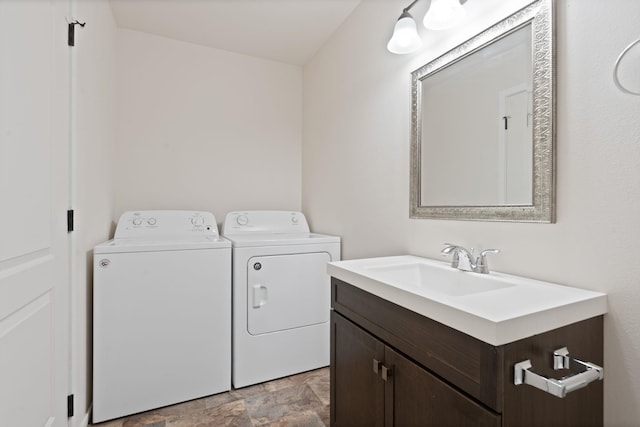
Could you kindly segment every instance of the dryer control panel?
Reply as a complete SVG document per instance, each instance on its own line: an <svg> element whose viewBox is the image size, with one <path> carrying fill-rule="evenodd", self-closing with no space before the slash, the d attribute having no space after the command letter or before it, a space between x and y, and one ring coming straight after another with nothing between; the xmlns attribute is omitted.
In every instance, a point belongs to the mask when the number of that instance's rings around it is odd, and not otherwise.
<svg viewBox="0 0 640 427"><path fill-rule="evenodd" d="M310 231L306 218L303 213L294 211L238 211L236 212L231 212L226 215L223 227L223 235L230 235L262 233L274 233L278 234L301 233L309 233Z"/></svg>
<svg viewBox="0 0 640 427"><path fill-rule="evenodd" d="M212 213L203 211L161 210L150 210L146 211L129 211L122 214L118 222L115 233L114 239L143 238L187 237L200 235L207 236L218 236L218 230L215 218Z"/></svg>

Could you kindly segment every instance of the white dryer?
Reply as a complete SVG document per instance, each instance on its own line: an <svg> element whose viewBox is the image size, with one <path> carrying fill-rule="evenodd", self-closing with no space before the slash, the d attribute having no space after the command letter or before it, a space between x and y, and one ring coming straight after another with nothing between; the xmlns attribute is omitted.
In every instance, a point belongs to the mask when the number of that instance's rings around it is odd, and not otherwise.
<svg viewBox="0 0 640 427"><path fill-rule="evenodd" d="M238 388L329 365L330 337L330 279L326 271L327 262L340 260L340 237L311 233L305 217L301 212L277 211L246 211L228 213L223 226L223 236L232 241L233 253L233 326L232 379L234 387Z"/></svg>
<svg viewBox="0 0 640 427"><path fill-rule="evenodd" d="M114 239L94 247L93 334L93 424L98 422L229 390L231 373L231 243L219 236L215 216L207 212L179 211L141 211L123 213L118 222Z"/></svg>

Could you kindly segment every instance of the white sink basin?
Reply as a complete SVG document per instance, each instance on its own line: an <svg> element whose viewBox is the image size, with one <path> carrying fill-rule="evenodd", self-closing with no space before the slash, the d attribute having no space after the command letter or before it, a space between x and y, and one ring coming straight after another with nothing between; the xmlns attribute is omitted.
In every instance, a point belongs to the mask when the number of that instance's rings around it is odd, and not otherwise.
<svg viewBox="0 0 640 427"><path fill-rule="evenodd" d="M493 345L501 345L606 313L607 309L606 294L495 272L488 274L465 272L451 268L450 263L412 256L399 256L331 262L328 266L328 274L357 287Z"/></svg>
<svg viewBox="0 0 640 427"><path fill-rule="evenodd" d="M441 264L433 265L427 262L410 262L404 263L365 267L369 272L376 277L400 287L418 293L433 292L451 296L460 296L496 290L516 285L482 274L469 274Z"/></svg>

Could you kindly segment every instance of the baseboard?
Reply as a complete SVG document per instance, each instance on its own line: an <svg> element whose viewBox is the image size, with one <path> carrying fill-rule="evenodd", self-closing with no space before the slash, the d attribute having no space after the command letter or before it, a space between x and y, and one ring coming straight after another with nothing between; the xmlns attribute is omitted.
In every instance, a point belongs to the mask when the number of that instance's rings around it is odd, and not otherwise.
<svg viewBox="0 0 640 427"><path fill-rule="evenodd" d="M87 408L87 412L80 423L80 424L77 425L77 427L88 427L89 425L89 421L92 408L92 406L89 406L88 410Z"/></svg>

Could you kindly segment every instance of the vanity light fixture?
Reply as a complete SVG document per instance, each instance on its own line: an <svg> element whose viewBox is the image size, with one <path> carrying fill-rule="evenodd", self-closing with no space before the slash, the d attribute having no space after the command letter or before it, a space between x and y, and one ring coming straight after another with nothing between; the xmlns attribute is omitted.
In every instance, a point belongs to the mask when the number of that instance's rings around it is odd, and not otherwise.
<svg viewBox="0 0 640 427"><path fill-rule="evenodd" d="M392 53L401 54L411 53L419 49L422 44L421 38L418 34L415 21L409 11L419 0L415 0L404 9L395 26L393 34L387 45L387 49ZM458 24L464 17L466 13L459 0L431 0L431 4L423 20L423 25L427 28L433 30L442 30L450 28Z"/></svg>
<svg viewBox="0 0 640 427"><path fill-rule="evenodd" d="M466 14L464 7L460 4L459 0L431 0L431 4L423 20L423 24L426 28L434 30L442 30L450 28L458 24L463 19Z"/></svg>

